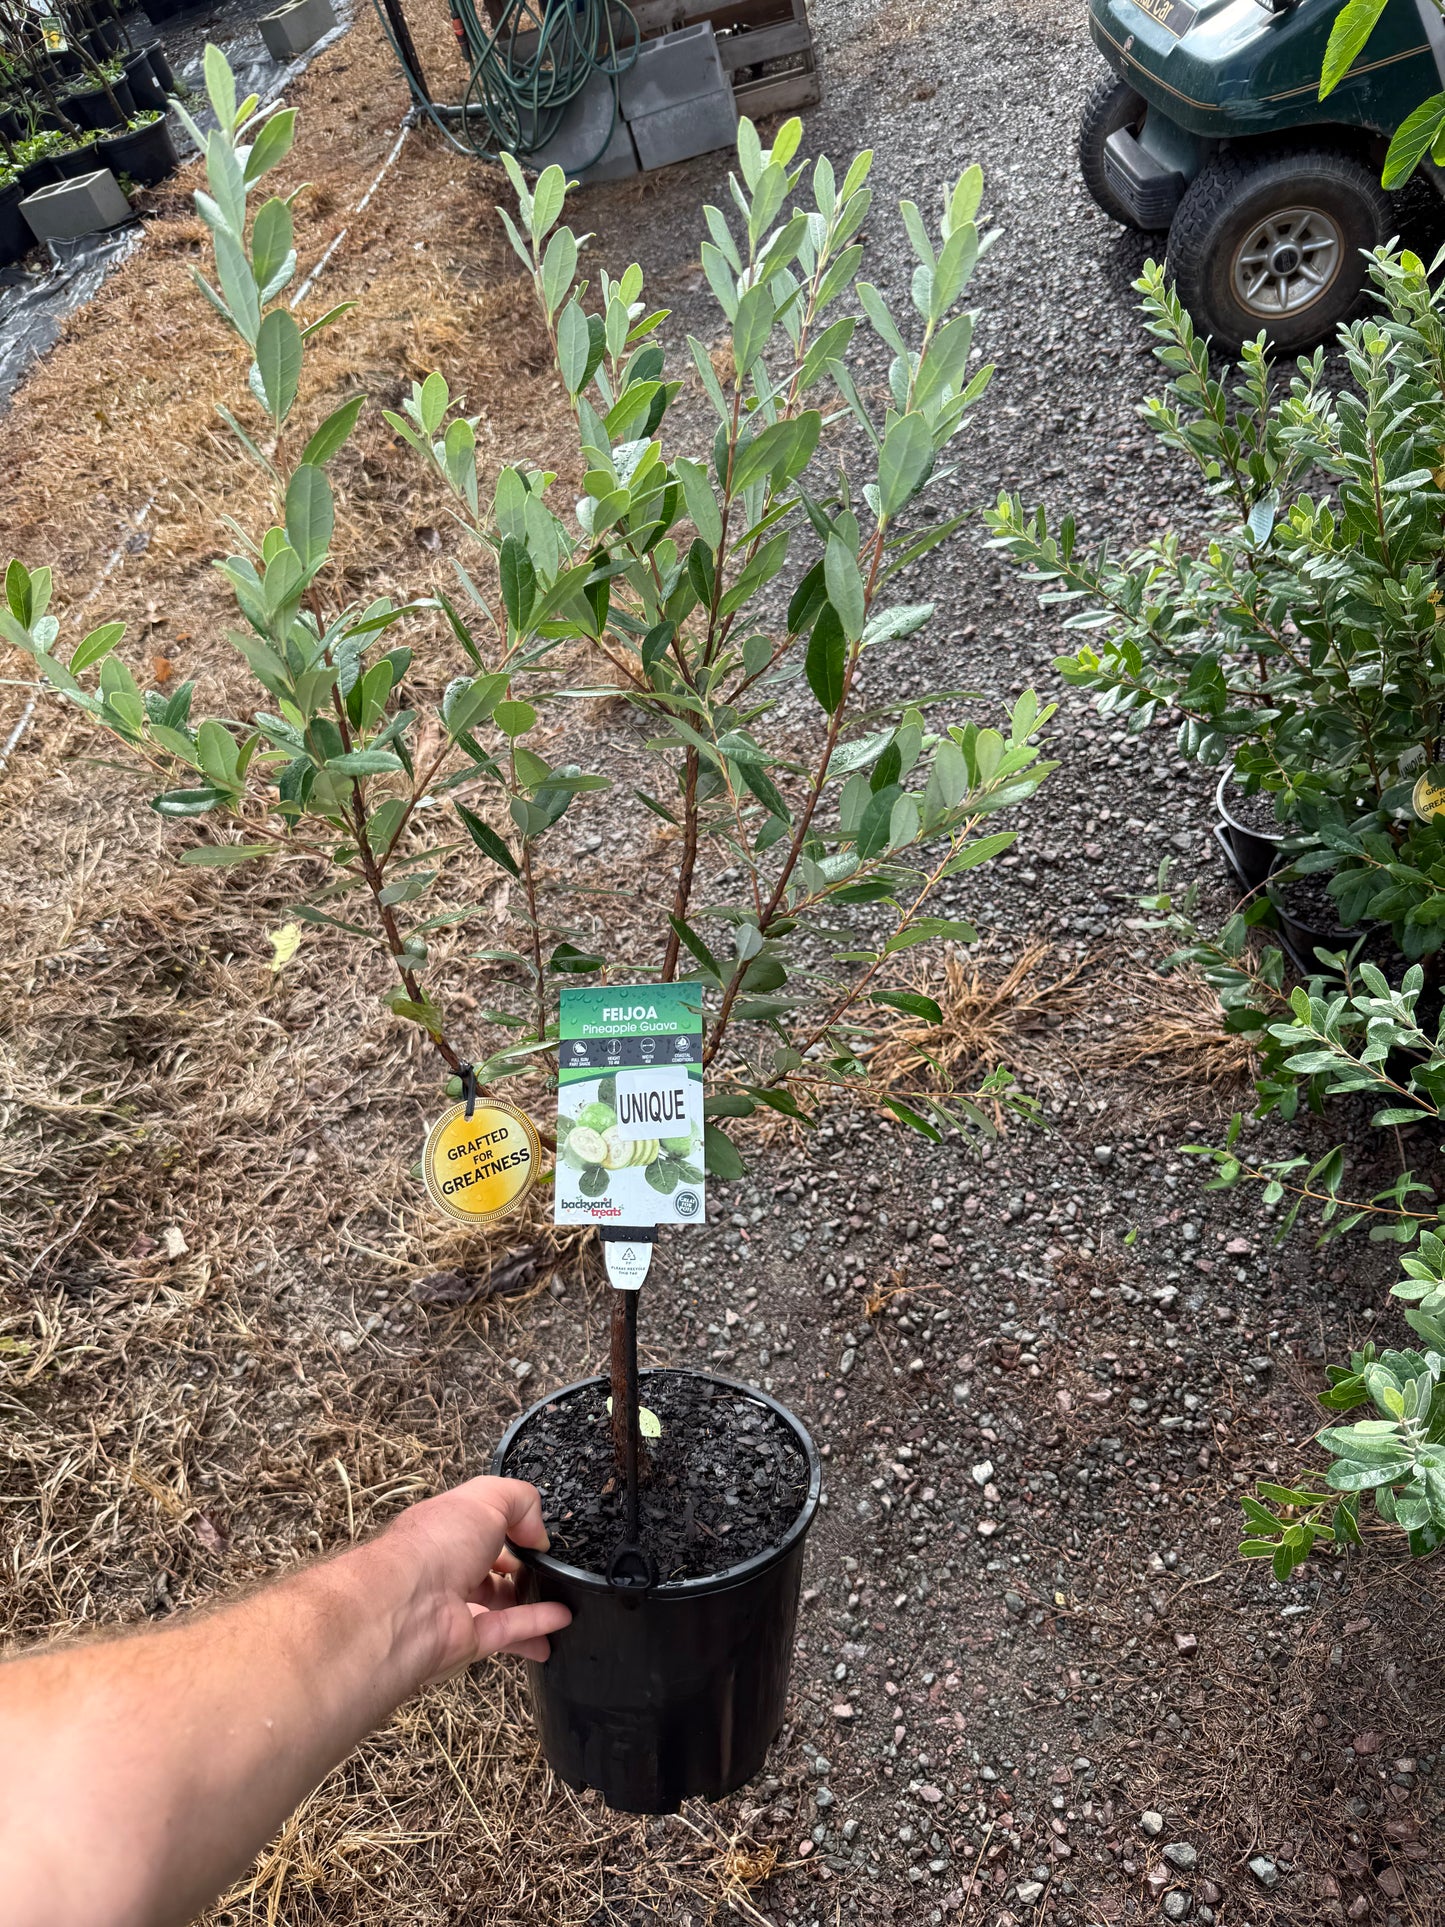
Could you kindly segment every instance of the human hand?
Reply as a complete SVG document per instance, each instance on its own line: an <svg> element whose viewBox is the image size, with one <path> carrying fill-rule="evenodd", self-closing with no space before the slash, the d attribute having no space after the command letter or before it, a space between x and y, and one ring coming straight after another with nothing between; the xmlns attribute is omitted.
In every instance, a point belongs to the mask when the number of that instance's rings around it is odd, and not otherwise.
<svg viewBox="0 0 1445 1927"><path fill-rule="evenodd" d="M537 1489L523 1481L483 1476L413 1506L398 1517L374 1543L377 1552L405 1562L420 1641L418 1684L426 1684L452 1675L477 1660L503 1651L541 1662L550 1654L548 1635L570 1623L571 1611L560 1603L517 1604L513 1577L521 1566L504 1541L546 1550L548 1543Z"/></svg>

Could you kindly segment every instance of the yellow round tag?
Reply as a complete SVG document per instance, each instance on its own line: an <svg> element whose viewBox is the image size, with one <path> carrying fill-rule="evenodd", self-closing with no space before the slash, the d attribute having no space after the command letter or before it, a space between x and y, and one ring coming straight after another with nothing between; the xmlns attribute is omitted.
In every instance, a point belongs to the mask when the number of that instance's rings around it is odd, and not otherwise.
<svg viewBox="0 0 1445 1927"><path fill-rule="evenodd" d="M1412 806L1417 818L1427 823L1445 814L1445 768L1437 765L1426 769L1417 780L1412 790Z"/></svg>
<svg viewBox="0 0 1445 1927"><path fill-rule="evenodd" d="M462 1101L450 1107L429 1131L422 1158L423 1178L432 1201L446 1214L461 1223L474 1224L505 1215L519 1206L536 1180L541 1146L536 1130L524 1114L508 1104L478 1100L468 1121Z"/></svg>

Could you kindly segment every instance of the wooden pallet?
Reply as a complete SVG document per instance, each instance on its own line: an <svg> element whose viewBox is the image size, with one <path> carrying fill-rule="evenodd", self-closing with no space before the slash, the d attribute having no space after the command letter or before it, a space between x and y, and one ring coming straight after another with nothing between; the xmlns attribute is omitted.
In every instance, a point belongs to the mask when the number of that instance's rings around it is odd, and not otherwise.
<svg viewBox="0 0 1445 1927"><path fill-rule="evenodd" d="M703 21L712 22L722 63L731 78L739 112L756 121L770 115L815 105L822 98L813 38L805 0L628 0L644 40Z"/></svg>

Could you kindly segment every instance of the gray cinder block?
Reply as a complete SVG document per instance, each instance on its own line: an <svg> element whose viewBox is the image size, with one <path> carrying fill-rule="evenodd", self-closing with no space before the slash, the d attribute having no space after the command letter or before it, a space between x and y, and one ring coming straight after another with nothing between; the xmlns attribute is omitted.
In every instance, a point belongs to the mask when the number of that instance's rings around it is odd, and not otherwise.
<svg viewBox="0 0 1445 1927"><path fill-rule="evenodd" d="M335 26L336 18L330 0L291 0L289 4L261 17L258 23L267 49L273 59L284 64L307 50Z"/></svg>
<svg viewBox="0 0 1445 1927"><path fill-rule="evenodd" d="M102 169L40 188L20 203L20 210L37 238L44 241L72 239L119 226L133 218L131 206L111 170Z"/></svg>
<svg viewBox="0 0 1445 1927"><path fill-rule="evenodd" d="M589 184L626 178L639 172L638 158L627 124L618 116L614 122L615 106L613 84L606 75L594 72L578 95L568 104L558 129L544 146L526 154L527 167L540 173L548 165L559 165L568 175ZM594 161L604 141L607 145Z"/></svg>
<svg viewBox="0 0 1445 1927"><path fill-rule="evenodd" d="M629 125L642 169L649 170L734 145L737 136L738 110L731 86L725 84L721 91L694 98L630 120Z"/></svg>
<svg viewBox="0 0 1445 1927"><path fill-rule="evenodd" d="M619 77L619 97L622 114L629 121L664 111L668 108L728 89L729 83L724 71L711 22L707 21L642 42L636 64Z"/></svg>

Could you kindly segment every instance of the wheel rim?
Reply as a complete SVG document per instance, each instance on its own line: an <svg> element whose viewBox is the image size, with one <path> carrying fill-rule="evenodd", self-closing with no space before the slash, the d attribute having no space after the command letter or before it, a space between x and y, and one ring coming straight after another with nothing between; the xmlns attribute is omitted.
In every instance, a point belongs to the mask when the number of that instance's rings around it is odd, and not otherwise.
<svg viewBox="0 0 1445 1927"><path fill-rule="evenodd" d="M1296 314L1321 299L1337 277L1344 255L1344 237L1335 219L1319 208L1293 207L1272 213L1249 228L1235 253L1232 274L1235 296L1246 311L1263 319Z"/></svg>

